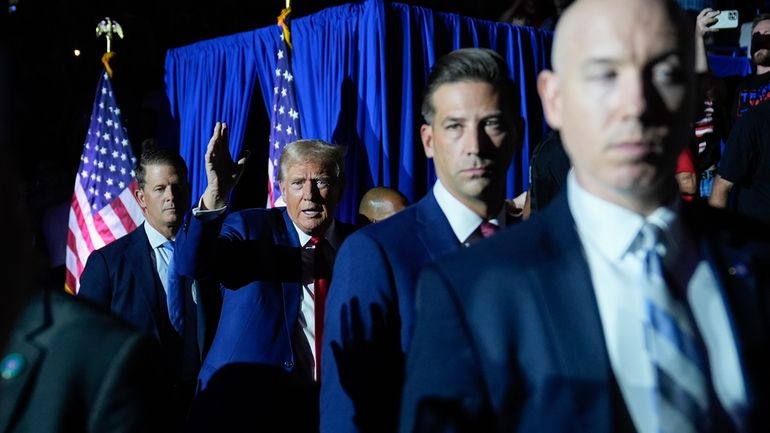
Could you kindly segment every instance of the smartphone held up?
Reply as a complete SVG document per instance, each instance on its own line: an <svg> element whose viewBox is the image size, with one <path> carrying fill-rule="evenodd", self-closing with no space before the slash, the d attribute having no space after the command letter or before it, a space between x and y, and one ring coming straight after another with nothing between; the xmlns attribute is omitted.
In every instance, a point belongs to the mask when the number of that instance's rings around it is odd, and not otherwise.
<svg viewBox="0 0 770 433"><path fill-rule="evenodd" d="M716 17L717 21L713 25L709 26L712 29L720 29L737 28L739 25L739 14L738 10L722 10Z"/></svg>

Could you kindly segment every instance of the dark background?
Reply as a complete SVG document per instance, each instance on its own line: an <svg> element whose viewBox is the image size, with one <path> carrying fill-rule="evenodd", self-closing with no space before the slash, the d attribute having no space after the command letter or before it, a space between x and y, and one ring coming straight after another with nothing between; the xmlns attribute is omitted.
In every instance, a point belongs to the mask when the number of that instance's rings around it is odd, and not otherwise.
<svg viewBox="0 0 770 433"><path fill-rule="evenodd" d="M65 220L88 124L106 42L95 36L95 27L107 15L122 26L126 38L113 40L112 50L117 53L111 63L114 70L113 83L126 127L137 157L144 140L157 137L165 96L163 68L166 50L208 39L272 25L285 4L282 0L0 0L0 142L9 143L12 154L24 178L27 197L41 240L46 237L46 222ZM401 2L497 21L514 3L528 3L531 12L547 13L552 0L406 0ZM293 0L294 19L346 2L340 0ZM258 106L252 115L255 125L247 137L256 146L267 139L267 114ZM724 8L740 8L742 17L752 16L755 7L768 0L718 0ZM264 185L264 166L250 171L255 185ZM243 205L258 205L259 198L255 196L243 201ZM75 48L81 51L80 57L73 54ZM60 231L61 224L49 225Z"/></svg>
<svg viewBox="0 0 770 433"><path fill-rule="evenodd" d="M114 39L111 47L117 56L110 62L114 70L113 83L126 128L137 156L145 139L156 137L165 93L163 72L165 53L169 49L216 37L273 25L284 4L284 0L218 0L214 1L182 0L17 0L15 12L8 12L8 0L1 0L0 5L0 28L6 47L5 61L11 95L4 104L9 113L9 125L6 134L27 183L27 190L34 212L69 199L88 124L99 74L102 68L101 57L106 50L106 39L95 37L95 27L106 16L120 23L126 39ZM506 3L480 0L423 0L405 2L468 15L493 19L506 7ZM345 3L338 0L295 0L292 5L294 18L311 14L327 7ZM80 57L73 54L75 48L81 51Z"/></svg>

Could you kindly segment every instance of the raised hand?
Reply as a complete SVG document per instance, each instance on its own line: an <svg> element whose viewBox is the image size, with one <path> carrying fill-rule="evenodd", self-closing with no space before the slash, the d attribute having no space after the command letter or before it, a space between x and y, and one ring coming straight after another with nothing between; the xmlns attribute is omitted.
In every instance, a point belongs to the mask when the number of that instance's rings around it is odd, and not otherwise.
<svg viewBox="0 0 770 433"><path fill-rule="evenodd" d="M717 30L710 27L717 22L717 17L721 11L717 10L714 10L710 8L705 8L697 15L696 22L696 28L697 36L701 37L701 38L705 36L705 34L717 31Z"/></svg>
<svg viewBox="0 0 770 433"><path fill-rule="evenodd" d="M217 122L210 140L207 146L205 157L205 165L208 183L203 195L203 208L208 209L218 209L226 206L229 195L237 183L244 169L246 160L248 156L248 150L243 155L236 163L232 159L229 148L229 130L225 122Z"/></svg>

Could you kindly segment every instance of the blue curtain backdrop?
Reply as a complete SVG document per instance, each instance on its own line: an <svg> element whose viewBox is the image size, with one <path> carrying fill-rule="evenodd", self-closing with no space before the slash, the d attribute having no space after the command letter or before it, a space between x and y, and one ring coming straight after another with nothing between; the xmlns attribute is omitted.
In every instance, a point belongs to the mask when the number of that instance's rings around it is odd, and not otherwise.
<svg viewBox="0 0 770 433"><path fill-rule="evenodd" d="M507 182L508 196L512 197L526 189L529 153L546 130L535 83L538 72L548 66L552 34L541 30L469 18L408 5L370 0L335 7L291 21L294 79L303 138L318 138L347 147L346 166L348 181L338 215L343 221L355 222L359 197L371 186L382 185L398 188L413 202L423 196L436 179L432 163L425 158L419 136L421 96L429 70L436 58L456 48L476 46L495 49L507 59L514 82L518 84L523 116L526 125L522 146L510 168ZM275 58L280 33L276 25L207 41L168 51L166 61L166 82L172 117L181 153L188 163L194 201L202 194L206 181L203 160L206 145L216 120L226 120L231 128L230 152L237 156L243 148L253 98L261 96L268 113L272 111L271 103ZM255 138L260 152L268 153L268 135ZM261 191L266 188L266 179L262 184L252 186Z"/></svg>

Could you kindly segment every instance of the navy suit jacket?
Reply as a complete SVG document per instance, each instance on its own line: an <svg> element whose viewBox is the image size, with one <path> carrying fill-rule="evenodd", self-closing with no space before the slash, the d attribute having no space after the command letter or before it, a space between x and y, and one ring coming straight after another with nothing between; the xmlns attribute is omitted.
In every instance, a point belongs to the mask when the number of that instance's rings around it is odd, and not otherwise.
<svg viewBox="0 0 770 433"><path fill-rule="evenodd" d="M348 238L338 253L326 307L321 383L321 432L338 433L357 431L394 431L397 426L398 403L403 381L404 356L410 343L414 312L414 289L419 270L426 264L434 261L461 246L432 192L414 205L385 220L363 228Z"/></svg>
<svg viewBox="0 0 770 433"><path fill-rule="evenodd" d="M178 432L179 420L170 420L164 410L169 406L168 388L163 386L160 349L155 341L108 314L58 289L40 290L30 299L15 325L8 345L0 354L0 360L12 355L22 361L17 364L16 374L0 378L0 433L69 433L102 432L125 433Z"/></svg>
<svg viewBox="0 0 770 433"><path fill-rule="evenodd" d="M401 431L610 432L635 431L612 372L590 274L566 199L563 193L552 205L530 221L436 263L421 274L417 290L417 318L413 343L407 361L407 375L401 414ZM770 276L770 248L766 240L756 242L750 226L711 208L683 209L684 223L691 228L703 256L710 262L722 288L735 330L752 410L748 415L751 431L768 431L767 417L770 355L770 330L768 323Z"/></svg>
<svg viewBox="0 0 770 433"><path fill-rule="evenodd" d="M292 347L296 341L305 341L295 335L302 330L298 324L301 296L301 248L297 234L285 208L248 209L206 221L189 216L177 236L176 261L179 272L196 278L205 277L220 281L223 289L223 303L220 321L211 347L203 363L199 378L196 416L191 421L191 429L198 431L253 431L255 427L278 428L276 419L283 418L284 422L303 421L297 414L305 414L304 425L283 424L281 428L287 431L304 430L317 430L317 389L308 389L306 380L302 380L296 352L303 349ZM336 234L343 238L353 230L353 226L335 221Z"/></svg>
<svg viewBox="0 0 770 433"><path fill-rule="evenodd" d="M205 315L192 301L191 292L186 295L185 316L185 330L181 339L175 332L168 317L165 293L153 259L153 252L142 224L132 232L93 252L89 257L80 279L79 297L92 301L121 318L137 329L153 337L161 344L167 369L173 382L189 389L190 399L194 388L194 381L199 368L203 344L199 344L205 332ZM186 287L193 287L190 281ZM203 302L198 302L202 309Z"/></svg>

